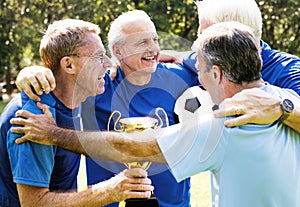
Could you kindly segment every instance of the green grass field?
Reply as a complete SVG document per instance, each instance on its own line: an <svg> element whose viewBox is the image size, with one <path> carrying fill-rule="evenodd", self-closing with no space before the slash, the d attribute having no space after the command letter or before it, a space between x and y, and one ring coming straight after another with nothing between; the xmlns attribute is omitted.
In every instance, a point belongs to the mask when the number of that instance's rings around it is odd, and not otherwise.
<svg viewBox="0 0 300 207"><path fill-rule="evenodd" d="M191 201L192 207L209 207L212 205L211 200L210 181L210 172L204 172L191 177L191 181L192 185L191 192Z"/></svg>

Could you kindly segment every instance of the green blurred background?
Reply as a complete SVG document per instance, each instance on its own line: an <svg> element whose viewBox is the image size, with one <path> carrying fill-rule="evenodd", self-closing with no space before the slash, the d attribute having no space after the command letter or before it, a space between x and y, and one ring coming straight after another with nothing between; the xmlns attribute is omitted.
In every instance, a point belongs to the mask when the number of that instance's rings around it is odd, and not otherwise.
<svg viewBox="0 0 300 207"><path fill-rule="evenodd" d="M196 7L192 0L87 0L83 1L75 0L1 0L0 38L1 39L0 54L0 82L6 94L11 94L15 89L14 82L16 75L20 69L26 66L36 64L40 64L38 49L43 29L45 29L49 23L62 18L78 18L98 24L102 30L101 37L105 45L107 41L106 36L110 26L110 22L123 12L134 9L141 9L146 11L150 15L156 26L160 36L160 44L162 49L170 49L182 51L189 49L193 40L195 40L198 24ZM274 48L285 51L300 56L300 31L299 27L300 17L300 0L257 0L262 12L264 21L263 39L267 42Z"/></svg>

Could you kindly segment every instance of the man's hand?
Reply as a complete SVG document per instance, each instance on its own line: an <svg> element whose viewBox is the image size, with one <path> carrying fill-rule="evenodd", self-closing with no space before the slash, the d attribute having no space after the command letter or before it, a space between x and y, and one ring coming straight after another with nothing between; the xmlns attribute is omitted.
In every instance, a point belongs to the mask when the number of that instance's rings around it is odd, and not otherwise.
<svg viewBox="0 0 300 207"><path fill-rule="evenodd" d="M55 89L56 85L55 84L55 79L51 70L47 68L40 66L33 66L29 67L26 67L20 71L17 77L16 84L18 88L20 91L24 91L30 98L36 101L40 101L40 98L32 91L32 87L38 95L42 95L43 91L47 94L51 91Z"/></svg>
<svg viewBox="0 0 300 207"><path fill-rule="evenodd" d="M122 172L118 174L114 177L106 181L98 183L98 184L92 186L95 192L97 189L101 189L104 184L107 191L108 192L110 192L110 196L111 202L117 202L132 198L149 198L151 195L151 191L155 190L154 189L154 188L151 184L151 180L147 178L147 173L144 169L140 168L134 168L130 169L127 169Z"/></svg>
<svg viewBox="0 0 300 207"><path fill-rule="evenodd" d="M17 118L12 118L10 121L11 124L20 125L20 126L13 127L11 128L11 132L16 133L22 133L25 135L15 140L17 141L14 141L18 144L22 143L26 141L31 141L47 145L51 145L53 144L50 140L49 134L56 126L54 119L47 105L38 102L37 105L43 112L45 114L34 114L28 111L24 110L18 110L16 113Z"/></svg>
<svg viewBox="0 0 300 207"><path fill-rule="evenodd" d="M246 89L236 94L231 98L225 99L219 106L218 110L214 111L214 115L217 117L232 116L238 115L236 118L224 121L225 126L230 127L242 125L250 123L261 124L270 124L277 120L282 114L282 109L281 111L280 104L281 100L279 97L271 95L258 88L254 88L252 89Z"/></svg>
<svg viewBox="0 0 300 207"><path fill-rule="evenodd" d="M161 62L170 63L175 63L183 65L182 61L182 57L180 57L179 53L177 52L178 54L171 54L175 52L174 51L170 51L164 50L165 51L161 51L159 55L159 60L157 61Z"/></svg>

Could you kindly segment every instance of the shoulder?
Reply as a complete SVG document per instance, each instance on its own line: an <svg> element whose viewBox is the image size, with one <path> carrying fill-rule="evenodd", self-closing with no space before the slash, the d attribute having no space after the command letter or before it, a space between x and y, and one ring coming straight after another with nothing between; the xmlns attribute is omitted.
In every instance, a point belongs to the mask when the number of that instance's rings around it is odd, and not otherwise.
<svg viewBox="0 0 300 207"><path fill-rule="evenodd" d="M264 62L268 61L269 62L271 61L275 63L277 62L280 63L287 63L284 65L281 66L287 66L286 64L287 64L290 62L300 64L300 58L294 55L290 54L286 52L276 50L271 48L267 43L263 42L262 43L262 58ZM300 65L299 66L300 68Z"/></svg>
<svg viewBox="0 0 300 207"><path fill-rule="evenodd" d="M30 111L31 113L40 114L43 112L37 107L36 102L31 99L30 99L22 92L21 91L22 101L22 109ZM56 104L56 101L52 94L53 93L47 94L45 94L45 93L40 96L41 100L40 102L49 106L49 108L53 115L53 111Z"/></svg>
<svg viewBox="0 0 300 207"><path fill-rule="evenodd" d="M284 99L285 98L293 99L294 100L298 102L300 101L300 97L299 96L294 90L286 88L280 88L280 87L268 84L267 85L261 88L263 90L269 93L274 95L279 96Z"/></svg>
<svg viewBox="0 0 300 207"><path fill-rule="evenodd" d="M2 137L6 137L6 134L10 127L11 127L10 120L11 118L15 117L15 112L20 109L21 109L22 105L21 94L19 93L9 102L3 111L0 117L0 123L1 135Z"/></svg>
<svg viewBox="0 0 300 207"><path fill-rule="evenodd" d="M7 105L4 109L1 115L0 119L1 121L1 125L3 121L4 123L5 121L8 117L13 117L15 112L21 108L22 106L22 102L21 95L19 92Z"/></svg>
<svg viewBox="0 0 300 207"><path fill-rule="evenodd" d="M163 73L170 76L170 78L173 77L178 77L183 80L190 86L199 85L198 76L198 75L197 71L193 70L192 70L189 68L187 68L180 64L168 63L159 63L157 66L157 73Z"/></svg>
<svg viewBox="0 0 300 207"><path fill-rule="evenodd" d="M157 70L164 69L169 72L177 73L181 74L179 73L195 73L195 71L193 71L187 68L180 64L174 63L167 63L159 62L157 66Z"/></svg>

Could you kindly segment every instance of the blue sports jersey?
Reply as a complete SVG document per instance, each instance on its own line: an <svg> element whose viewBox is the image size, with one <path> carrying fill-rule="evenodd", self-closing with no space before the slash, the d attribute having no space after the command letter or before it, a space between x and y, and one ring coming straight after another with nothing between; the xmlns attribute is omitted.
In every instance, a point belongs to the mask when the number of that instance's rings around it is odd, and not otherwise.
<svg viewBox="0 0 300 207"><path fill-rule="evenodd" d="M84 128L92 130L97 129L106 130L109 117L114 110L121 111L122 118L129 117L133 117L150 116L156 119L155 109L159 107L164 109L168 117L169 125L179 122L174 112L174 107L177 97L190 86L199 85L195 71L190 71L179 65L164 63L159 63L156 70L152 75L150 82L144 86L137 86L130 83L125 77L124 73L118 67L118 74L114 81L111 81L108 75L105 76L105 92L94 97L90 97L83 106L83 118ZM166 165L156 164L153 163L147 171L152 182L155 188L154 193L158 199L161 207L190 206L190 179L188 178L178 184L168 169ZM111 177L116 173L125 168L124 164L118 163L97 161L87 158L87 168L88 184L94 184ZM110 123L109 129L113 131L115 115ZM162 113L159 112L159 115L162 119L165 127L166 121ZM108 206L117 206L117 203Z"/></svg>
<svg viewBox="0 0 300 207"><path fill-rule="evenodd" d="M263 62L261 74L264 81L266 81L271 84L277 86L281 88L288 88L293 90L300 95L300 58L296 56L283 52L278 51L273 49L265 42L261 41L262 53L261 51L262 62ZM196 70L195 65L197 58L195 51L186 58L183 61L184 66L192 70Z"/></svg>
<svg viewBox="0 0 300 207"><path fill-rule="evenodd" d="M158 143L161 150L176 179L180 181L185 178L210 169L214 175L219 186L218 196L213 199L213 206L224 207L252 207L281 206L300 206L300 179L299 175L300 165L300 134L278 121L272 124L266 125L261 125L249 124L231 128L224 127L224 120L227 118L216 118L211 114L207 114L201 117L197 116L195 120L190 119L190 123L184 122L180 125L175 125L161 133ZM289 89L284 90L275 86L267 85L261 88L269 93L296 101L299 101L299 96L293 91Z"/></svg>
<svg viewBox="0 0 300 207"><path fill-rule="evenodd" d="M273 85L275 85L281 88L288 88L293 90L300 95L300 58L296 56L283 52L278 51L270 48L268 44L262 41L261 45L262 47L262 51L261 55L263 62L262 70L261 73L264 80Z"/></svg>
<svg viewBox="0 0 300 207"><path fill-rule="evenodd" d="M49 146L37 144L32 142L28 142L18 145L14 142L16 138L22 135L11 133L9 130L11 126L9 120L15 116L15 112L20 109L25 109L37 114L42 113L40 109L38 109L35 102L31 100L22 92L17 95L6 107L1 115L0 124L1 128L0 151L0 206L5 207L9 206L14 207L20 206L18 195L15 183L48 188L52 191L57 190L61 190L76 189L77 185L77 174L80 160L80 156L70 152L54 146ZM41 103L44 103L50 106L50 110L55 118L57 125L63 127L74 128L74 123L79 123L78 120L72 118L72 110L66 108L52 93L48 95L43 94L41 97Z"/></svg>

